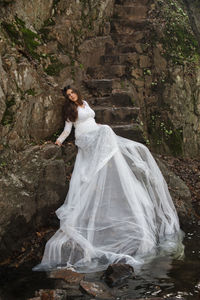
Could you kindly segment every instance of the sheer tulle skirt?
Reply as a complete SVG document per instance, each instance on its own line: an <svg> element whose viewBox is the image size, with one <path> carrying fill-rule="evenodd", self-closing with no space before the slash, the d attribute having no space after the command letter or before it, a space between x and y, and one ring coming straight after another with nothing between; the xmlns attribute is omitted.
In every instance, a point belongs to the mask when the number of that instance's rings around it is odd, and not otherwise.
<svg viewBox="0 0 200 300"><path fill-rule="evenodd" d="M69 191L64 204L55 212L60 220L60 228L47 243L42 261L34 270L48 269L73 266L78 272L88 272L102 270L112 263L122 262L130 264L136 269L150 258L159 253L175 253L179 255L183 249L181 241L182 236L177 215L165 181L155 161L147 148L141 144L115 135L111 128L106 125L99 125L97 129L92 130L76 138L76 143L79 148L70 184Z"/></svg>

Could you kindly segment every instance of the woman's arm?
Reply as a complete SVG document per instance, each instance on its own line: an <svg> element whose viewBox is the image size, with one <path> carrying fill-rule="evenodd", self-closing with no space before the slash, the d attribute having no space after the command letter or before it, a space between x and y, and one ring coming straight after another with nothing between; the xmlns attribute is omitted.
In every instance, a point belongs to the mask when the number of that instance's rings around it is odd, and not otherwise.
<svg viewBox="0 0 200 300"><path fill-rule="evenodd" d="M63 131L57 139L55 143L56 144L59 146L61 146L64 141L69 135L71 131L72 127L72 122L68 121L65 121L65 126Z"/></svg>

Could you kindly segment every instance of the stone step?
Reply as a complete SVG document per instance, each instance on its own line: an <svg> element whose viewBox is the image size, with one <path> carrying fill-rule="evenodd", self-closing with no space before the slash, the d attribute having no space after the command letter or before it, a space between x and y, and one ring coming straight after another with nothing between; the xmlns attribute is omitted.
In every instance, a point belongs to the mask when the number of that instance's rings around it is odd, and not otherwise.
<svg viewBox="0 0 200 300"><path fill-rule="evenodd" d="M111 49L110 53L108 52L104 53L106 54L100 57L100 63L101 65L110 64L123 64L129 61L129 59L133 54L134 53L139 52L137 53L141 53L143 52L141 46L141 44L136 41L132 40L127 38L127 43L126 41L122 41L116 42L116 45Z"/></svg>
<svg viewBox="0 0 200 300"><path fill-rule="evenodd" d="M85 85L94 96L109 96L112 92L112 86L113 82L112 79L93 79L89 80L86 80L83 82Z"/></svg>
<svg viewBox="0 0 200 300"><path fill-rule="evenodd" d="M124 137L128 139L130 139L138 142L145 143L145 140L144 140L142 127L138 124L118 125L112 124L114 125L111 125L112 128L117 135Z"/></svg>
<svg viewBox="0 0 200 300"><path fill-rule="evenodd" d="M115 5L114 10L114 17L118 19L118 18L122 18L135 21L137 22L145 19L147 15L147 6L139 4L132 4L132 6L119 5Z"/></svg>
<svg viewBox="0 0 200 300"><path fill-rule="evenodd" d="M144 29L149 23L150 22L146 19L131 20L125 19L120 18L118 19L113 18L111 21L111 33L126 34L132 34L136 31L140 30L144 30Z"/></svg>
<svg viewBox="0 0 200 300"><path fill-rule="evenodd" d="M133 42L125 43L121 43L116 46L116 51L121 54L128 55L130 53L136 53L137 51L136 44L133 40ZM123 57L126 58L126 56Z"/></svg>
<svg viewBox="0 0 200 300"><path fill-rule="evenodd" d="M94 67L90 67L86 70L86 74L90 76L92 78L96 77L97 78L105 78L110 79L115 78L119 78L123 76L127 73L127 66L125 65L118 64L114 65L104 64L106 65L101 65Z"/></svg>
<svg viewBox="0 0 200 300"><path fill-rule="evenodd" d="M104 65L105 64L116 64L114 65L118 64L121 64L120 57L120 55L104 55L100 57L100 64Z"/></svg>
<svg viewBox="0 0 200 300"><path fill-rule="evenodd" d="M121 106L132 106L136 105L134 104L132 99L132 95L126 92L116 92L107 97L103 97L95 98L91 99L90 102L92 105L101 106Z"/></svg>
<svg viewBox="0 0 200 300"><path fill-rule="evenodd" d="M115 5L123 5L127 6L140 5L144 5L148 4L148 1L150 0L115 0Z"/></svg>
<svg viewBox="0 0 200 300"><path fill-rule="evenodd" d="M128 32L125 34L120 34L115 32L111 32L111 36L113 40L116 44L121 43L130 43L130 41L137 43L143 39L145 35L146 32L146 34L149 32L143 31L138 31L132 30L132 32ZM109 45L111 46L106 48L106 53L108 53L112 51L112 49L116 46L111 44Z"/></svg>
<svg viewBox="0 0 200 300"><path fill-rule="evenodd" d="M134 49L135 49L134 52L131 52L121 53L117 55L105 55L101 56L100 61L101 64L105 66L106 65L111 65L112 68L112 64L118 65L116 64L122 65L126 65L130 63L136 62L136 61L138 58L136 51L138 45L136 45ZM122 46L122 50L123 50L125 45L120 46L118 46L119 51Z"/></svg>
<svg viewBox="0 0 200 300"><path fill-rule="evenodd" d="M97 122L101 123L110 124L119 124L123 122L129 123L135 121L137 121L139 112L139 108L137 107L109 107L95 106L94 109L96 116L96 118Z"/></svg>

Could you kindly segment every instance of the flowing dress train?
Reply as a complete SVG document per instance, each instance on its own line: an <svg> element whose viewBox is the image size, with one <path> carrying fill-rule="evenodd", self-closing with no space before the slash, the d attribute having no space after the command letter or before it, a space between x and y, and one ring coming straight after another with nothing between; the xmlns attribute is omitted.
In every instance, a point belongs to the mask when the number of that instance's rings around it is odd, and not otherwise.
<svg viewBox="0 0 200 300"><path fill-rule="evenodd" d="M78 151L68 193L65 202L56 212L60 222L60 228L47 243L45 249L41 264L37 265L34 270L45 270L63 267L73 267L80 272L88 272L102 270L112 263L121 262L127 263L136 268L160 250L176 252L181 249L181 234L178 217L166 183L154 159L145 145L117 136L109 126L97 124L94 119L95 114L86 101L84 101L84 107L78 107L78 120L74 123L75 129L76 143ZM72 123L67 121L64 130L58 139L62 143L71 131Z"/></svg>

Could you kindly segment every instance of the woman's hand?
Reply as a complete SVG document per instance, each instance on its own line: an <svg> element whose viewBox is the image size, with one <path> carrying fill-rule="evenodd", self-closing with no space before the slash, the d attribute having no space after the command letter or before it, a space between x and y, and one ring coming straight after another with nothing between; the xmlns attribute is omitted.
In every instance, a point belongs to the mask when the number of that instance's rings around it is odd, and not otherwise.
<svg viewBox="0 0 200 300"><path fill-rule="evenodd" d="M58 140L56 140L55 144L59 146L60 148L62 145L62 143Z"/></svg>

